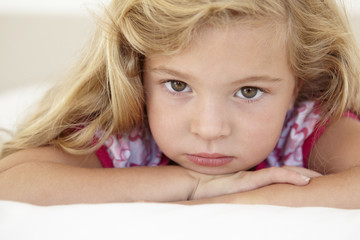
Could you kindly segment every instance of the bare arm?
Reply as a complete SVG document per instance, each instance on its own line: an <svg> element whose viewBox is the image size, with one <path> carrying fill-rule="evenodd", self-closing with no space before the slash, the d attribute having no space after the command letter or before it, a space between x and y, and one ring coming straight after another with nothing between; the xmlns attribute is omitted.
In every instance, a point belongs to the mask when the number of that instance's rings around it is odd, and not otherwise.
<svg viewBox="0 0 360 240"><path fill-rule="evenodd" d="M124 169L102 169L100 163L95 155L75 157L52 147L32 149L22 151L14 154L0 161L0 199L23 201L41 205L79 203L118 202L140 201L144 200L149 201L161 201L186 200L194 185L192 177L183 169L179 167L140 167Z"/></svg>
<svg viewBox="0 0 360 240"><path fill-rule="evenodd" d="M189 202L184 203L187 204L212 203L226 202L231 203L258 204L266 204L288 206L318 206L344 208L360 208L360 123L350 118L343 118L338 122L329 127L315 145L310 157L310 168L311 168L324 174L324 176L313 178L309 184L305 186L297 186L286 184L275 184L256 189L251 191Z"/></svg>
<svg viewBox="0 0 360 240"><path fill-rule="evenodd" d="M150 201L163 202L182 201L190 199L198 199L232 193L246 191L274 183L284 182L294 184L303 185L307 184L302 175L293 170L285 169L271 169L255 172L242 172L218 176L213 176L201 174L176 166L154 167L136 167L120 169L102 169L99 161L94 154L87 156L74 156L52 147L32 149L21 151L0 160L0 199L20 201L43 205L79 203L131 202L136 201Z"/></svg>

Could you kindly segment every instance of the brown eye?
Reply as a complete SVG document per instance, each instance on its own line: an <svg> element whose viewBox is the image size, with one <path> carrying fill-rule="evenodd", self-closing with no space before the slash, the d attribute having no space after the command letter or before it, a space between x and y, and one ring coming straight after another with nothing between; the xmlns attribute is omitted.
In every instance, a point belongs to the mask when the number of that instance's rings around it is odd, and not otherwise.
<svg viewBox="0 0 360 240"><path fill-rule="evenodd" d="M243 87L236 93L236 97L237 95L238 97L251 100L256 99L262 96L264 92L260 89L256 87Z"/></svg>
<svg viewBox="0 0 360 240"><path fill-rule="evenodd" d="M187 84L183 82L179 81L171 81L171 86L173 90L178 92L182 91L186 88Z"/></svg>
<svg viewBox="0 0 360 240"><path fill-rule="evenodd" d="M255 97L258 91L258 89L257 88L249 87L245 87L241 89L242 95L246 98L251 98Z"/></svg>

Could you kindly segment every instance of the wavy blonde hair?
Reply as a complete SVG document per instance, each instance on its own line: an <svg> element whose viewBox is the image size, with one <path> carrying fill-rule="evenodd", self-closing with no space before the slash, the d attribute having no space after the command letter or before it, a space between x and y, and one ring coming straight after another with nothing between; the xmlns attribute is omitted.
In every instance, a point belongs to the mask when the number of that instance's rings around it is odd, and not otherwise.
<svg viewBox="0 0 360 240"><path fill-rule="evenodd" d="M14 138L3 146L2 157L22 149L50 145L55 145L72 154L85 154L96 150L110 134L126 132L134 128L144 126L144 96L142 82L142 67L145 58L152 54L174 54L186 48L199 31L205 27L220 27L237 22L249 24L259 24L272 22L276 25L284 25L287 41L289 64L297 80L302 85L297 101L314 100L320 103L324 121L328 119L338 120L346 109L359 114L359 79L360 75L358 49L343 7L339 6L335 0L246 0L113 0L107 8L99 24L89 47L69 78L48 92L34 115L22 125ZM93 141L95 133L100 129L104 132L98 142Z"/></svg>

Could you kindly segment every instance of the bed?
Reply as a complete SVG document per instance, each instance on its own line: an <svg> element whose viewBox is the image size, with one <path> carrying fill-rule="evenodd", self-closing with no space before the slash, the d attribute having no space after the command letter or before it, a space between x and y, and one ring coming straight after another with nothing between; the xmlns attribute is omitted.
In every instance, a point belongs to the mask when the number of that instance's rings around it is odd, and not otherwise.
<svg viewBox="0 0 360 240"><path fill-rule="evenodd" d="M359 225L360 221L360 210L346 210L323 208L294 208L256 205L229 205L225 204L190 206L184 206L172 204L138 203L96 204L85 204L47 207L40 207L14 202L0 202L0 239L50 239L54 240L59 239L162 239L262 239L290 239L294 240L313 239L347 239L359 239L360 235Z"/></svg>
<svg viewBox="0 0 360 240"><path fill-rule="evenodd" d="M317 207L296 208L260 205L246 205L214 204L191 206L185 206L173 204L147 203L80 204L45 207L10 201L0 201L0 239L200 239L344 239L360 239L360 210L351 210ZM30 108L33 102L37 101L52 84L63 77L67 69L75 59L86 37L93 28L84 6L85 0L64 1L62 7L53 6L60 1L33 1L30 7L29 1L5 1L0 1L0 27L1 31L0 46L0 128L12 131L18 122L25 117L24 112ZM355 1L344 1L349 4L350 17L355 31L360 37L360 3ZM10 137L1 131L0 139L5 140Z"/></svg>

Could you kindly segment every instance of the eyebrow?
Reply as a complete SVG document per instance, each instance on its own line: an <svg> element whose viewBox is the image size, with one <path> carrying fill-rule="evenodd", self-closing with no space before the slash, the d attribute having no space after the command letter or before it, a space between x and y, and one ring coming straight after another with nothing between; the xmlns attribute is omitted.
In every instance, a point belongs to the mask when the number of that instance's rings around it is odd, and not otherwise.
<svg viewBox="0 0 360 240"><path fill-rule="evenodd" d="M161 66L160 67L152 68L151 71L156 72L165 73L173 76L182 78L187 79L192 77L189 74L178 71Z"/></svg>
<svg viewBox="0 0 360 240"><path fill-rule="evenodd" d="M272 77L268 75L255 75L257 76L252 76L241 79L235 81L235 83L250 82L280 82L284 80L281 78L276 77Z"/></svg>
<svg viewBox="0 0 360 240"><path fill-rule="evenodd" d="M284 80L281 78L276 77L272 77L268 75L253 75L255 76L251 76L240 79L234 81L234 83L254 82L280 82ZM188 79L192 76L186 73L182 72L172 69L170 69L166 67L160 66L161 67L156 67L151 69L151 71L157 72L164 73L171 75L175 77L179 77L184 79Z"/></svg>

